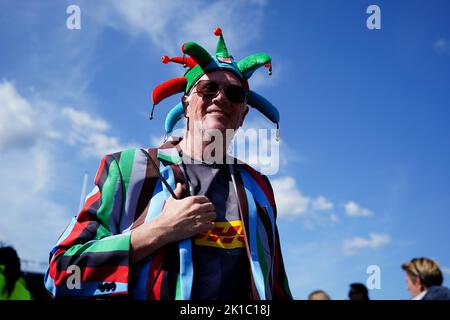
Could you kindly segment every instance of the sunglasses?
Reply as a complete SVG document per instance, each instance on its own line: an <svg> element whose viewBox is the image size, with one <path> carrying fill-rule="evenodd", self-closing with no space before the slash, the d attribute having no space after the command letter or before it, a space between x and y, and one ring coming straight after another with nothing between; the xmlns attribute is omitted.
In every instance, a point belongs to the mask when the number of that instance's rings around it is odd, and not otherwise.
<svg viewBox="0 0 450 320"><path fill-rule="evenodd" d="M211 99L217 96L220 90L221 86L217 82L210 80L200 80L195 87L196 91L192 91L197 93L201 97L207 99ZM239 85L230 84L222 86L226 97L230 102L237 103L243 103L247 97L247 93L245 89Z"/></svg>

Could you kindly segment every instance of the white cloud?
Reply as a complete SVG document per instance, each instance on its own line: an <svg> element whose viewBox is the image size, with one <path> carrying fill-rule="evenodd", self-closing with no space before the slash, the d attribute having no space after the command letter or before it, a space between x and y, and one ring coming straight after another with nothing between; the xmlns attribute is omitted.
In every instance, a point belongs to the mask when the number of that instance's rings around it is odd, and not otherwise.
<svg viewBox="0 0 450 320"><path fill-rule="evenodd" d="M369 249L379 248L386 245L390 243L391 240L389 234L384 234L372 233L369 234L369 238L355 237L351 239L347 239L343 241L342 248L345 255L354 255L359 251L364 249L371 248Z"/></svg>
<svg viewBox="0 0 450 320"><path fill-rule="evenodd" d="M285 177L281 178L273 179L271 183L273 188L277 205L278 217L290 217L295 216L302 215L306 214L309 208L310 198L304 196L301 191L297 187L294 178L290 177Z"/></svg>
<svg viewBox="0 0 450 320"><path fill-rule="evenodd" d="M201 44L211 51L215 48L217 39L212 33L213 29L219 25L222 29L229 49L232 54L240 49L259 36L263 18L262 11L266 5L265 1L246 2L242 1L213 2L205 1L191 1L187 6L185 1L179 0L166 1L160 0L149 1L145 0L137 0L133 1L105 1L100 5L96 3L94 9L90 2L84 1L82 7L89 8L86 12L96 12L92 17L101 24L125 32L133 36L143 36L151 41L153 45L158 47L170 54L180 54L180 46L187 41L195 41ZM252 18L248 18L248 12L252 12ZM242 30L245 30L245 37L242 36Z"/></svg>
<svg viewBox="0 0 450 320"><path fill-rule="evenodd" d="M433 43L433 48L437 54L444 55L450 56L450 42L447 40L443 38L440 38Z"/></svg>
<svg viewBox="0 0 450 320"><path fill-rule="evenodd" d="M15 87L11 82L5 80L0 83L0 150L5 151L11 148L22 148L31 146L35 144L39 137L39 131L36 124L36 115L30 104L27 100L20 96Z"/></svg>
<svg viewBox="0 0 450 320"><path fill-rule="evenodd" d="M318 225L323 226L330 223L335 223L339 222L339 217L333 213L325 215L321 212L331 210L334 206L332 202L331 202L323 196L320 196L315 198L304 195L298 187L294 178L290 176L285 176L279 178L271 179L272 189L273 187L277 207L278 217L291 219L297 217L301 217L303 225L306 229L313 229Z"/></svg>
<svg viewBox="0 0 450 320"><path fill-rule="evenodd" d="M320 196L313 200L312 204L314 209L320 211L325 211L333 209L334 206L332 202L331 202L323 196Z"/></svg>
<svg viewBox="0 0 450 320"><path fill-rule="evenodd" d="M181 55L181 45L188 41L194 41L205 47L211 53L215 52L217 37L213 35L213 30L218 26L222 28L225 40L230 53L238 60L253 52L248 53L244 50L263 34L262 27L264 16L263 12L267 4L267 0L243 1L190 1L188 7L184 0L171 0L170 2L161 0L136 0L127 2L111 0L93 4L86 1L81 5L87 13L96 12L92 17L102 26L108 27L128 34L134 37L140 37L151 42L152 48L158 48L161 54L176 55ZM278 58L273 74L270 78L266 69L256 71L250 82L251 87L255 89L272 86L280 82L286 68ZM251 19L248 18L248 12L251 12ZM179 73L179 68L172 68ZM245 29L245 36L242 35Z"/></svg>
<svg viewBox="0 0 450 320"><path fill-rule="evenodd" d="M0 133L0 149L19 148L25 148L31 146L39 141L52 141L71 145L80 149L80 154L87 157L101 158L104 154L115 152L133 146L132 144L123 144L117 136L109 134L110 125L103 119L90 113L69 107L61 108L51 102L36 98L27 99L19 94L12 82L4 81L0 86Z"/></svg>
<svg viewBox="0 0 450 320"><path fill-rule="evenodd" d="M373 212L365 208L360 207L358 204L353 201L349 201L345 206L345 210L347 215L351 217L366 217L373 216Z"/></svg>
<svg viewBox="0 0 450 320"><path fill-rule="evenodd" d="M62 115L66 117L77 127L81 129L90 129L98 131L105 131L109 129L109 125L102 119L91 115L86 112L77 110L67 107L62 109Z"/></svg>
<svg viewBox="0 0 450 320"><path fill-rule="evenodd" d="M80 146L82 156L89 157L99 158L106 154L112 153L132 147L132 145L125 145L120 142L118 137L110 135L107 132L110 126L107 122L99 117L94 116L84 111L80 111L69 107L64 107L61 113L68 122L68 133L61 136L70 144Z"/></svg>
<svg viewBox="0 0 450 320"><path fill-rule="evenodd" d="M335 223L339 222L340 221L339 217L335 214L331 214L330 216L330 220Z"/></svg>
<svg viewBox="0 0 450 320"><path fill-rule="evenodd" d="M3 81L0 85L0 149L4 150L30 147L40 141L52 140L79 148L82 156L99 158L106 154L125 149L133 145L121 143L119 137L109 134L110 125L103 119L87 112L68 107L61 108L53 103L37 98L28 99L22 96L11 82Z"/></svg>
<svg viewBox="0 0 450 320"><path fill-rule="evenodd" d="M133 147L137 147L134 144L124 145L119 142L119 138L114 136L110 136L102 133L94 132L91 135L87 136L83 143L81 150L84 156L89 157L99 158L106 154L112 153L127 149Z"/></svg>
<svg viewBox="0 0 450 320"><path fill-rule="evenodd" d="M2 139L2 155L0 159L0 202L3 207L0 224L0 240L15 247L21 256L28 260L46 262L49 250L70 220L70 213L75 214L78 196L73 196L73 184L74 179L67 167L68 158L61 147L70 145L83 156L99 158L105 154L125 148L116 136L108 136L109 124L99 117L73 108L60 108L52 102L33 97L28 99L21 95L12 83L5 81L0 84L0 132Z"/></svg>
<svg viewBox="0 0 450 320"><path fill-rule="evenodd" d="M27 149L26 153L21 150L15 150L2 154L0 169L0 174L2 178L0 182L0 201L2 208L0 227L0 240L16 248L21 258L43 262L47 262L49 250L70 220L69 212L70 206L57 198L63 196L70 173L64 171L63 165L54 158L55 150L47 144L38 141L33 147ZM41 266L39 271L44 271Z"/></svg>
<svg viewBox="0 0 450 320"><path fill-rule="evenodd" d="M151 135L149 140L150 142L150 146L153 147L158 147L165 143L164 139L166 138L164 135ZM171 136L167 137L167 139L166 141L170 141L172 138L173 137L180 137L184 136L184 131L186 130L179 128L181 129L176 129L173 131Z"/></svg>

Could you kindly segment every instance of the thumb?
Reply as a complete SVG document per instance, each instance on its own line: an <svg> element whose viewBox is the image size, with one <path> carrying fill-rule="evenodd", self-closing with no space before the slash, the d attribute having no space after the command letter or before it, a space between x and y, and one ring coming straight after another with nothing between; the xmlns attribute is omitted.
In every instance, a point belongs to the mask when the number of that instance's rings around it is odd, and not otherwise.
<svg viewBox="0 0 450 320"><path fill-rule="evenodd" d="M182 195L183 191L183 188L181 183L177 183L176 187L174 191L174 192L178 199L180 199Z"/></svg>

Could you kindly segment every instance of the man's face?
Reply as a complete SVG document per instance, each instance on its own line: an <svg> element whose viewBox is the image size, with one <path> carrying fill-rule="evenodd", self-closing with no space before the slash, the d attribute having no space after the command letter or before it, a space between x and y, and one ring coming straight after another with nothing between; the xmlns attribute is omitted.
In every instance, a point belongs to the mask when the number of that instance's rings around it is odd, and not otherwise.
<svg viewBox="0 0 450 320"><path fill-rule="evenodd" d="M407 273L405 273L407 286L408 291L410 292L412 297L414 297L421 293L424 289L419 279L415 277L409 277L411 276Z"/></svg>
<svg viewBox="0 0 450 320"><path fill-rule="evenodd" d="M194 126L200 126L202 132L214 129L219 130L223 132L227 129L237 130L242 124L248 109L245 102L239 103L230 101L225 94L225 88L228 84L242 86L240 80L235 76L229 72L223 71L213 71L202 76L197 83L191 90L189 98L183 97L185 104L185 113L187 118L189 118L189 130L194 129ZM203 80L212 80L219 84L220 88L219 92L213 97L204 97L197 93L197 84Z"/></svg>

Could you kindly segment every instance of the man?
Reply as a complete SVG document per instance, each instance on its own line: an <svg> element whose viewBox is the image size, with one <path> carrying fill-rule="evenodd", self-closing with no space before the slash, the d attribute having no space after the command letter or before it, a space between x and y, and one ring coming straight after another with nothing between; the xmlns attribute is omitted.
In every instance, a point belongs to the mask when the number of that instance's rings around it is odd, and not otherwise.
<svg viewBox="0 0 450 320"><path fill-rule="evenodd" d="M50 264L45 280L48 290L56 297L64 296L85 297L124 295L137 299L292 299L284 267L276 224L276 208L272 189L267 178L248 166L225 154L231 137L226 132L236 130L242 125L250 104L278 125L279 113L268 101L249 89L247 81L256 69L264 65L270 68L271 57L265 54L255 54L236 63L228 53L221 30L217 28L214 32L219 38L215 57L194 42L185 43L181 50L190 57L163 58L164 63L171 61L181 63L190 68L183 77L172 79L156 87L153 92L153 105L175 93L184 92L181 102L170 111L166 120L166 134L170 134L178 120L184 116L187 121L184 139L175 139L156 149L143 150L133 149L105 156L95 178L96 187L87 198L84 208L72 222L51 251ZM78 272L80 281L76 282L74 276Z"/></svg>
<svg viewBox="0 0 450 320"><path fill-rule="evenodd" d="M367 287L364 284L360 283L353 283L351 284L350 285L350 289L348 294L349 300L370 300Z"/></svg>
<svg viewBox="0 0 450 320"><path fill-rule="evenodd" d="M403 264L402 268L405 272L406 281L408 290L411 294L413 300L450 300L450 290L446 287L442 286L443 280L443 275L437 263L431 259L425 258L415 258Z"/></svg>

